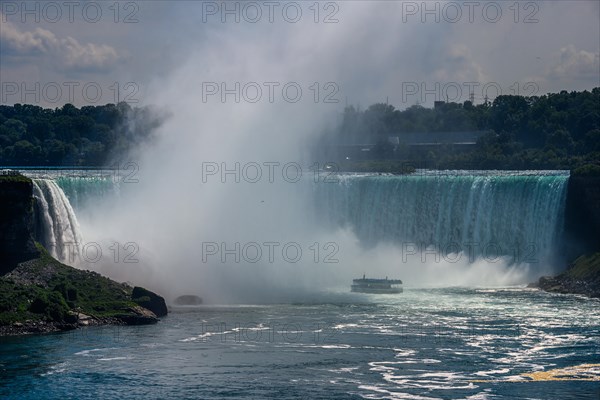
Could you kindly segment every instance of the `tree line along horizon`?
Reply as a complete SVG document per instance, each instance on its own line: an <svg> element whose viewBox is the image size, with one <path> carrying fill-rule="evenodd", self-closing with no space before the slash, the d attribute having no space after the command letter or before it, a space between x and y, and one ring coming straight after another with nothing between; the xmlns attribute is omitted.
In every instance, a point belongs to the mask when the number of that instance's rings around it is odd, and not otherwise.
<svg viewBox="0 0 600 400"><path fill-rule="evenodd" d="M317 148L354 142L375 144L368 158L383 165L400 161L408 161L441 168L514 169L574 169L584 167L600 168L600 86L591 90L554 93L538 96L503 95L477 106L469 101L462 103L444 103L432 108L415 105L400 111L390 104L376 103L363 110L350 106L346 107L337 126L322 133ZM103 167L112 162L118 162L136 147L154 139L156 130L170 114L149 106L133 108L125 102L116 104L76 107L69 103L59 108L49 109L30 104L0 105L0 166L43 166ZM457 151L449 146L440 145L418 153L402 143L402 133L459 132L466 131L485 131L474 145L465 150ZM398 136L401 142L395 147L388 140L389 136Z"/></svg>
<svg viewBox="0 0 600 400"><path fill-rule="evenodd" d="M420 167L447 169L573 169L585 167L600 171L600 86L589 91L552 93L540 96L501 95L491 102L475 105L469 100L463 103L439 102L433 109L415 105L401 111L386 103L376 103L361 111L353 106L347 106L337 127L322 137L321 146L330 146L336 143L369 143L375 145L363 158L379 169L387 167L381 160L386 160L389 166L395 161L404 161ZM475 145L459 149L451 144L442 144L435 146L425 146L425 152L402 142L403 134L410 133L414 137L419 133L447 133L482 131ZM393 145L389 140L390 136L398 137L400 143ZM343 156L337 160L342 165L347 162ZM359 165L350 161L350 166Z"/></svg>
<svg viewBox="0 0 600 400"><path fill-rule="evenodd" d="M69 103L59 108L51 109L29 104L0 105L0 166L78 167L105 167L111 163L118 162L137 146L151 140L156 129L162 124L167 114L150 106L133 108L124 101L117 104L109 104L98 106L84 106L78 108Z"/></svg>

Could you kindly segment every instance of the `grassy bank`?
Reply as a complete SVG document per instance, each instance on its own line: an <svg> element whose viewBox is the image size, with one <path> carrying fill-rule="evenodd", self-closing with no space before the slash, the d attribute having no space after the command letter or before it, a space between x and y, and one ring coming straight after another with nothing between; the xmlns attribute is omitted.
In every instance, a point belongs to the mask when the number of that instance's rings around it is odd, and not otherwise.
<svg viewBox="0 0 600 400"><path fill-rule="evenodd" d="M28 333L28 331L50 331L76 328L83 316L93 324L115 323L134 324L152 323L157 321L156 315L141 307L139 303L148 302L146 298L132 299L134 288L128 285L115 282L94 272L79 270L61 263L50 256L44 248L38 244L40 257L19 264L16 269L0 278L0 329L0 333Z"/></svg>

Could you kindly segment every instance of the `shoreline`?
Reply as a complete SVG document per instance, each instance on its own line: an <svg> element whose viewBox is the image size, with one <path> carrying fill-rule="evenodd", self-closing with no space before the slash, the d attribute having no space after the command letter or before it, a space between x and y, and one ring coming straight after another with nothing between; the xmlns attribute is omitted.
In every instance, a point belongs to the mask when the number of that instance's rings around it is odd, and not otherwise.
<svg viewBox="0 0 600 400"><path fill-rule="evenodd" d="M554 276L541 276L537 282L529 284L528 287L535 287L546 292L553 293L582 295L594 299L600 299L600 252L592 254L584 255L577 258L573 263L569 265L566 271Z"/></svg>
<svg viewBox="0 0 600 400"><path fill-rule="evenodd" d="M168 315L168 310L164 298L146 289L116 282L95 272L80 270L61 263L50 256L39 243L40 257L20 263L11 271L0 277L0 337L22 335L52 333L70 331L89 326L130 326L156 324L160 318Z"/></svg>

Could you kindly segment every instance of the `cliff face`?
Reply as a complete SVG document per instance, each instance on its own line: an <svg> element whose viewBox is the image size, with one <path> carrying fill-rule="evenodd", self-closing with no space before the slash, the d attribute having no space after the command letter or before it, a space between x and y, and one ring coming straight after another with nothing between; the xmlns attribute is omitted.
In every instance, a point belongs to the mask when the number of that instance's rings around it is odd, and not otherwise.
<svg viewBox="0 0 600 400"><path fill-rule="evenodd" d="M567 197L565 209L565 229L562 248L565 258L571 263L565 271L555 276L540 277L538 284L531 284L549 292L582 294L591 297L600 297L600 176L580 176L572 174L569 180Z"/></svg>
<svg viewBox="0 0 600 400"><path fill-rule="evenodd" d="M600 298L600 253L596 253L589 256L582 256L576 259L574 263L570 265L566 271L554 277L541 277L538 283L539 288L548 292L581 294L590 297Z"/></svg>
<svg viewBox="0 0 600 400"><path fill-rule="evenodd" d="M19 175L1 175L0 180L0 276L14 269L18 263L37 257L39 253L36 249L33 236L34 220L32 189L32 180Z"/></svg>
<svg viewBox="0 0 600 400"><path fill-rule="evenodd" d="M587 177L571 176L569 180L566 206L565 213L565 244L566 256L570 261L582 254L590 253L600 251L600 177Z"/></svg>
<svg viewBox="0 0 600 400"><path fill-rule="evenodd" d="M168 311L163 298L147 290L115 282L94 272L79 270L63 264L52 258L42 246L34 242L34 202L32 181L20 175L0 175L0 335L50 332L71 329L88 325L121 324L134 325L156 323L159 316L166 316Z"/></svg>
<svg viewBox="0 0 600 400"><path fill-rule="evenodd" d="M133 298L134 289L130 285L115 282L94 272L79 270L61 263L54 259L40 245L40 257L21 263L9 273L0 277L0 336L6 335L49 332L74 329L81 326L116 324L135 325L158 323L156 312L166 315L166 305L163 298L151 292L142 289L147 296L151 296L155 300L150 304L143 303L146 298ZM165 311L161 313L163 306Z"/></svg>

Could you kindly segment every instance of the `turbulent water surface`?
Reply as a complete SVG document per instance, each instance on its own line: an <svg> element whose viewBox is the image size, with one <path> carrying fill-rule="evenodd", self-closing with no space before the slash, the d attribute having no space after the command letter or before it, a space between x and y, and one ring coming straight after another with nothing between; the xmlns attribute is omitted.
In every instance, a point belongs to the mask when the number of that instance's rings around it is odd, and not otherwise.
<svg viewBox="0 0 600 400"><path fill-rule="evenodd" d="M597 301L570 296L548 294L527 289L454 289L408 290L398 296L333 294L311 303L271 305L215 306L176 309L157 325L141 327L102 327L37 337L4 338L0 355L0 397L10 399L95 399L100 398L143 399L215 399L228 398L329 399L333 398L400 399L597 399L600 394L600 367L598 363L600 324Z"/></svg>

